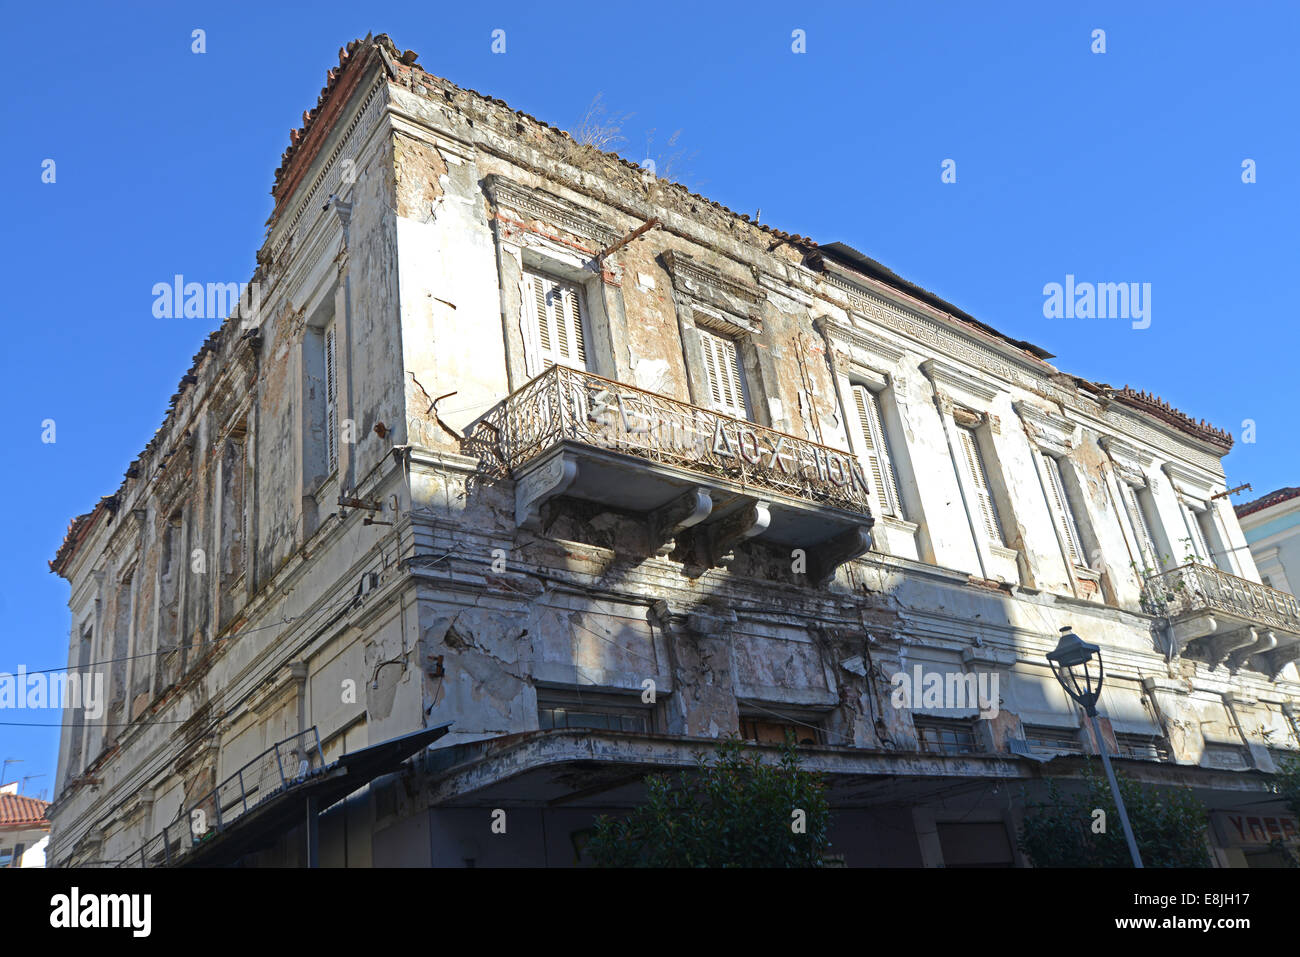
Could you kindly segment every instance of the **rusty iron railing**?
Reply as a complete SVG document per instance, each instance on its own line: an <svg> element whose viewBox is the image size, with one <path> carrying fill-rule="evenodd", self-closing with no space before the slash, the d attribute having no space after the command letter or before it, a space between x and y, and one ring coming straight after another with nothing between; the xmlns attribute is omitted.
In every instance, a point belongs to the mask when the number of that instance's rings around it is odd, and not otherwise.
<svg viewBox="0 0 1300 957"><path fill-rule="evenodd" d="M1203 611L1217 611L1261 624L1300 634L1300 605L1295 596L1256 582L1248 581L1205 564L1191 563L1148 577L1144 583L1143 604L1146 611L1170 618Z"/></svg>
<svg viewBox="0 0 1300 957"><path fill-rule="evenodd" d="M261 802L301 782L324 765L318 729L314 726L273 744L187 808L159 833L139 847L114 863L118 867L149 867L174 865Z"/></svg>
<svg viewBox="0 0 1300 957"><path fill-rule="evenodd" d="M766 491L869 514L869 488L861 466L853 454L592 374L555 365L514 392L471 426L465 441L465 452L479 457L485 472L503 477L565 441L594 446L707 475L718 476L757 492Z"/></svg>

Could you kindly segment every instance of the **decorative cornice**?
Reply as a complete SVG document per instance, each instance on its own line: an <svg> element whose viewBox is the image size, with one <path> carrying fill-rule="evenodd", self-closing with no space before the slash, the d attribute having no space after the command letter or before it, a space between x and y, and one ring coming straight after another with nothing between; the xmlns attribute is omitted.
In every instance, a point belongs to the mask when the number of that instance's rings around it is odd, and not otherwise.
<svg viewBox="0 0 1300 957"><path fill-rule="evenodd" d="M492 174L485 180L485 190L493 205L512 209L520 213L526 213L572 233L592 239L602 248L612 245L620 238L619 233L601 223L598 213L547 192L530 188L498 174Z"/></svg>
<svg viewBox="0 0 1300 957"><path fill-rule="evenodd" d="M1126 385L1121 390L1110 390L1116 400L1126 405L1137 408L1173 425L1181 430L1190 432L1212 445L1222 448L1225 453L1231 449L1234 441L1232 435L1225 430L1219 429L1202 419L1198 422L1154 394L1135 390Z"/></svg>
<svg viewBox="0 0 1300 957"><path fill-rule="evenodd" d="M950 391L958 391L984 401L991 401L1001 390L996 386L982 381L971 374L938 359L932 358L920 363L920 369L936 387L941 385Z"/></svg>

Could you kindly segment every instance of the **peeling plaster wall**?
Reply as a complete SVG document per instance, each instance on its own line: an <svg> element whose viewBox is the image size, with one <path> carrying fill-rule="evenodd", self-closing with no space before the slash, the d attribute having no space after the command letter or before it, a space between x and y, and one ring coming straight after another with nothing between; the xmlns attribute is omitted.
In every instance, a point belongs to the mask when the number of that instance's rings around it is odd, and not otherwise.
<svg viewBox="0 0 1300 957"><path fill-rule="evenodd" d="M1084 392L1068 376L865 279L853 290L808 267L794 245L487 100L395 66L371 69L274 224L258 263L270 293L257 338L230 322L196 360L196 373L110 509L98 509L63 573L72 584L69 662L83 660L82 628L145 657L108 683L131 691L129 727L90 729L87 753L64 731L51 851L53 863L124 857L271 743L315 725L330 756L447 720L455 723L435 749L443 761L477 741L538 731L538 697L564 688L644 707L656 734L720 738L750 715L820 723L820 747L883 750L935 775L949 765L920 755L912 715L890 705L890 675L920 660L1001 677L1000 715L979 723L982 743L999 754L1033 722L1078 729L1074 712L1050 701L1043 660L1064 624L1105 648L1117 731L1151 722L1167 734L1177 763L1201 763L1205 744L1197 721L1242 694L1249 725L1286 730L1281 707L1298 693L1293 665L1278 682L1168 657L1161 624L1138 610L1138 586L1117 508L1114 461L1097 439L1118 434L1143 452L1159 514L1174 529L1178 502L1161 466L1171 461L1222 489L1220 460L1203 443ZM848 391L855 381L875 384L895 453L904 518L876 522L876 550L847 564L820 590L792 569L790 550L755 540L736 546L730 565L694 571L656 552L642 517L562 497L545 505L535 527L518 527L513 482L491 478L460 438L483 414L530 379L519 301L523 269L551 270L585 290L593 371L682 401L704 404L697 329L722 327L737 337L757 423L837 448L859 451ZM410 773L378 786L324 824L328 860L342 861L339 842L375 838L358 861L428 863L490 858L480 811L434 807L437 774ZM973 529L951 448L954 408L979 416L1007 546L1016 558L999 555ZM311 336L332 320L340 330L338 415L355 423L355 441L340 444L338 472L325 476ZM1097 586L1066 564L1035 461L1039 448L1060 442ZM654 217L662 224L597 263L594 255ZM543 844L539 819L532 854L553 863L564 847ZM294 834L264 861L298 861ZM207 549L205 573L191 570L192 549ZM903 838L890 860L921 857ZM332 193L351 209L321 209Z"/></svg>

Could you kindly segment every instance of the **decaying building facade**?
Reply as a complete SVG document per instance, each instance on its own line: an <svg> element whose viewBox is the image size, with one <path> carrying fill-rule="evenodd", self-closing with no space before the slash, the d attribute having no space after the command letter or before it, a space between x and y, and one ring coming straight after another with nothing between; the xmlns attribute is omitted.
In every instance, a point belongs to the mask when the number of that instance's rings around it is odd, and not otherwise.
<svg viewBox="0 0 1300 957"><path fill-rule="evenodd" d="M733 733L771 747L791 730L832 788L834 852L849 865L1021 864L1012 839L1022 797L1049 776L1077 777L1095 747L1044 660L1064 625L1105 650L1104 739L1127 773L1153 783L1192 786L1214 811L1217 863L1238 865L1295 822L1263 805L1275 758L1295 747L1300 615L1293 597L1262 586L1227 498L1221 460L1232 438L1145 395L1060 373L1041 349L1009 339L854 251L760 226L491 99L434 78L382 36L350 44L276 174L274 212L253 280L263 292L257 321L232 317L205 343L158 433L115 493L73 524L52 568L71 582L70 667L104 670L110 704L99 719L74 712L62 740L51 852L55 864L208 862L443 865L574 864L594 816L636 803L644 773L691 765L693 752ZM899 706L897 676L917 676L917 694ZM991 697L953 699L963 687L991 689ZM323 812L309 827L296 808Z"/></svg>

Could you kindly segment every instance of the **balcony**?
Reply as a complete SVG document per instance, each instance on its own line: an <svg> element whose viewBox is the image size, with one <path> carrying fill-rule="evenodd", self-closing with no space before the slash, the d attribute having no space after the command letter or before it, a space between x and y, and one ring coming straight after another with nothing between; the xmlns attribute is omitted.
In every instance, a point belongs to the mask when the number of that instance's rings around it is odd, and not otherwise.
<svg viewBox="0 0 1300 957"><path fill-rule="evenodd" d="M734 546L750 538L806 550L807 574L819 585L832 579L838 566L870 549L872 519L866 476L852 454L584 372L555 365L523 386L473 424L465 441L465 452L478 457L488 478L514 479L516 520L523 527L534 525L545 502L560 495L598 503L642 518L656 552L700 569L728 564Z"/></svg>
<svg viewBox="0 0 1300 957"><path fill-rule="evenodd" d="M1147 578L1143 589L1143 605L1146 612L1169 618L1177 652L1206 661L1213 668L1224 662L1233 673L1245 664L1275 678L1287 664L1300 658L1300 602L1291 594L1228 574L1207 564L1191 563Z"/></svg>

